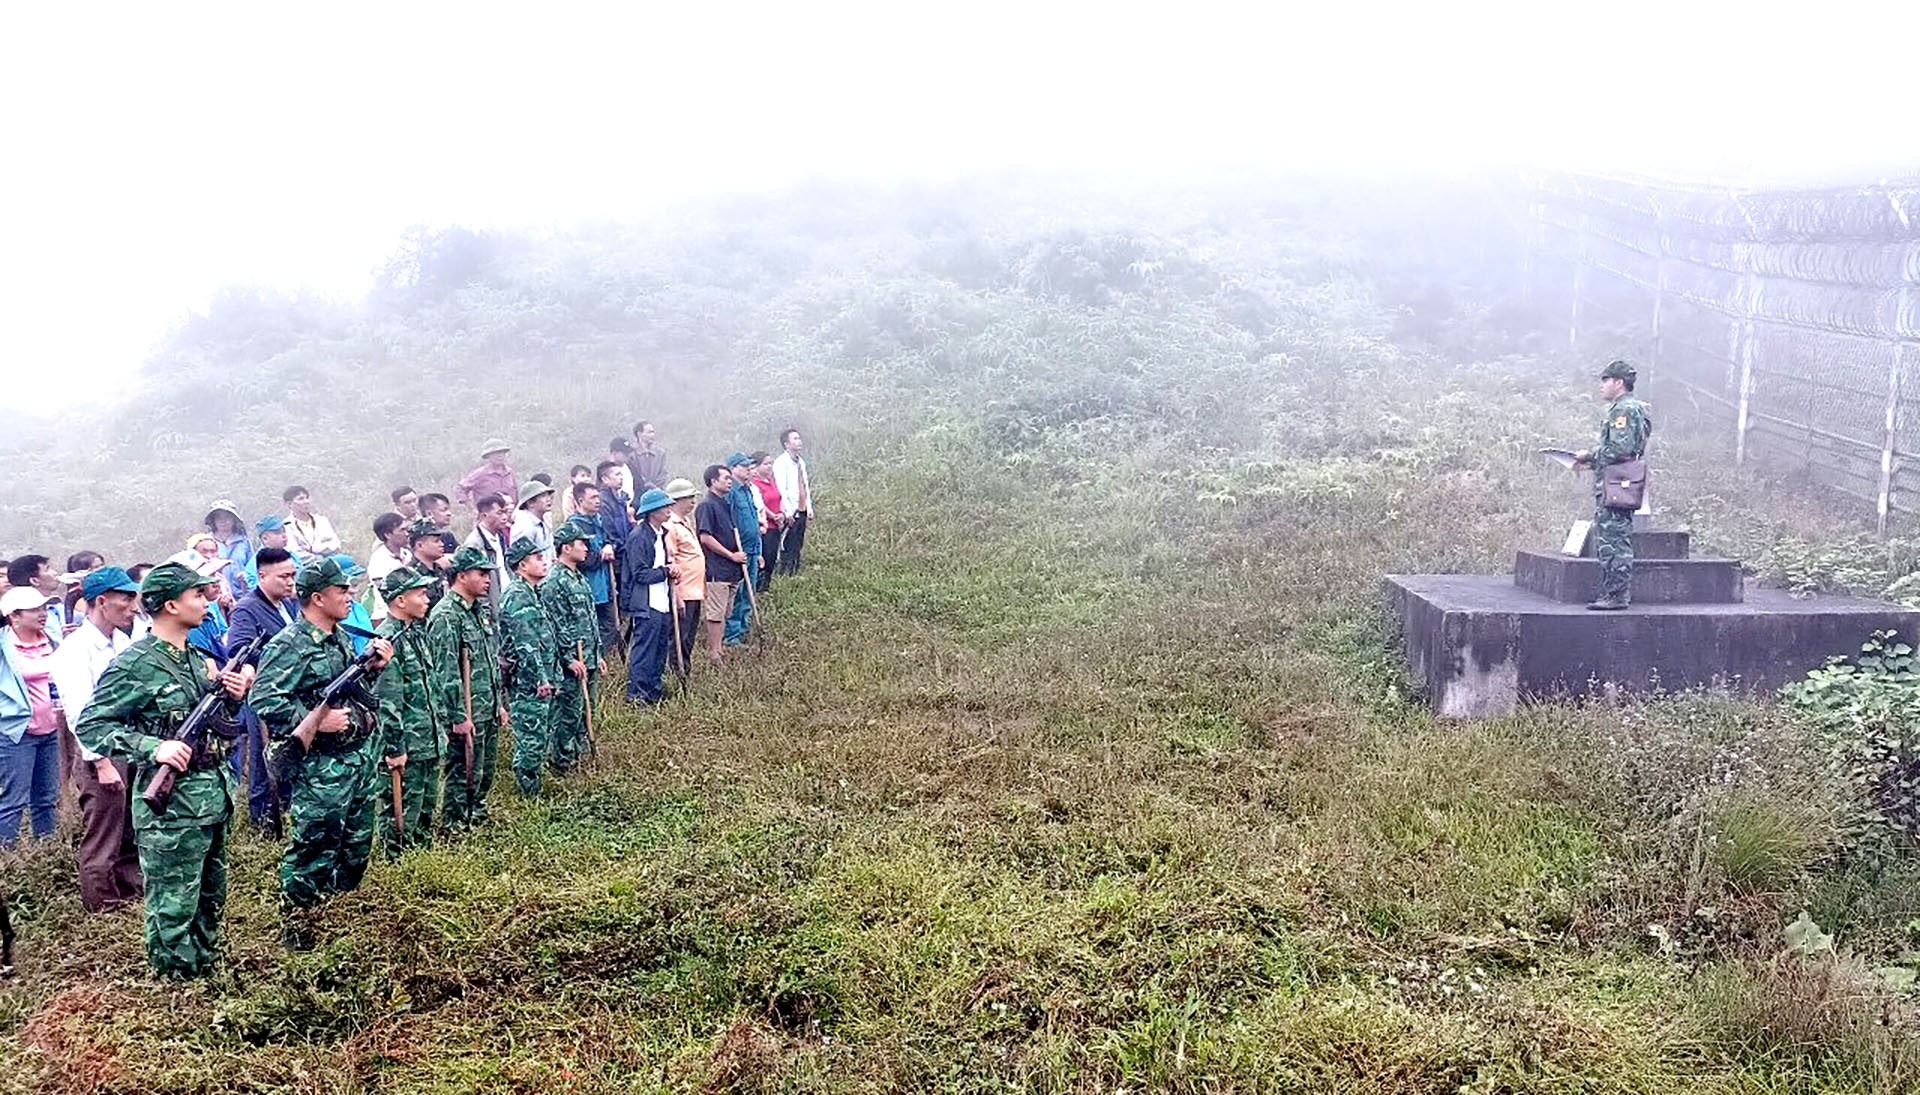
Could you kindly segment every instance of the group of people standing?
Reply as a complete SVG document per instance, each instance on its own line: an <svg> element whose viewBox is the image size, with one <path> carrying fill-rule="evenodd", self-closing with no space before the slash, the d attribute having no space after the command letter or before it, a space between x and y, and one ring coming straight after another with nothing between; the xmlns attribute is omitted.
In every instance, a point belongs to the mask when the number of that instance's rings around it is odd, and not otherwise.
<svg viewBox="0 0 1920 1095"><path fill-rule="evenodd" d="M157 565L124 568L102 564L52 580L73 590L64 600L45 591L40 571L0 596L0 847L16 840L24 813L37 837L51 833L60 780L47 747L70 751L81 813L80 892L88 910L111 910L144 895L148 960L164 977L204 976L218 953L228 828L242 779L255 826L286 842L279 872L285 943L298 948L311 941L311 911L329 895L357 887L369 863L377 827L388 858L485 821L498 756L510 736L512 780L521 794L537 794L546 773L565 774L594 749L593 709L609 656L626 660L625 698L642 706L664 700L669 666L683 683L701 658L718 661L747 640L776 573L798 573L814 501L800 431L782 431L779 455L737 452L701 471L701 485L670 477L652 424L642 422L595 467L576 466L555 516L556 485L545 475L517 483L507 441L491 440L452 498L396 487L365 567L350 556L304 486L284 491L287 514L260 519L250 540L232 502L216 502L185 550ZM474 513L464 540L450 529L454 499Z"/></svg>

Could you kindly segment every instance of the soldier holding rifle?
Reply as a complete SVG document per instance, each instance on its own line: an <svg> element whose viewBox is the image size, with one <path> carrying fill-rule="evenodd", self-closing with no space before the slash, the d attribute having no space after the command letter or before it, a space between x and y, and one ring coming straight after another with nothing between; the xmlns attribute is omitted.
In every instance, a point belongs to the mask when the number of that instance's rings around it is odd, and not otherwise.
<svg viewBox="0 0 1920 1095"><path fill-rule="evenodd" d="M250 702L275 746L277 765L290 769L290 841L281 862L282 905L287 914L286 943L296 948L307 944L303 913L327 896L357 888L370 858L378 787L373 736L375 712L372 695L345 677L357 662L343 622L353 607L346 574L334 558L322 557L303 565L294 582L302 616L270 639L259 660L259 679ZM392 645L376 636L357 665L366 676L376 673L393 655Z"/></svg>
<svg viewBox="0 0 1920 1095"><path fill-rule="evenodd" d="M385 846L388 859L395 859L406 848L430 845L435 804L438 797L444 721L431 686L431 665L425 620L434 579L405 566L387 575L380 589L389 611L376 633L393 647L394 656L377 681L380 735L383 747L388 803Z"/></svg>
<svg viewBox="0 0 1920 1095"><path fill-rule="evenodd" d="M246 696L255 676L251 667L216 671L210 660L187 649L186 635L204 620L215 580L178 563L165 563L150 570L140 585L141 605L151 617L150 631L108 666L74 730L80 742L95 753L129 762L136 787L150 787L162 766L174 772L172 791L159 809L147 795L133 800L132 817L145 884L145 937L149 964L160 977L185 979L209 975L217 954L226 892L226 836L233 809L234 780L225 758L237 729L233 705ZM210 733L196 734L194 744L179 739L189 717L209 690L217 688L229 702L212 709Z"/></svg>
<svg viewBox="0 0 1920 1095"><path fill-rule="evenodd" d="M487 820L486 798L494 776L499 734L509 725L499 667L499 646L487 596L492 574L492 560L480 549L466 545L454 554L448 594L429 612L427 637L433 669L430 683L440 709L452 720L444 770L444 818L449 829L481 824Z"/></svg>

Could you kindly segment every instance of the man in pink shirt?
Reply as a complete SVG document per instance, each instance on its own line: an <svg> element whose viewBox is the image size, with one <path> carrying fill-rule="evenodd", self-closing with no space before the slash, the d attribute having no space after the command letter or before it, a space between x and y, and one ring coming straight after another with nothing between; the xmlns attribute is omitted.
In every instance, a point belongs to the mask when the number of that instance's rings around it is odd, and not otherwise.
<svg viewBox="0 0 1920 1095"><path fill-rule="evenodd" d="M494 494L502 495L510 499L515 497L519 486L514 471L507 462L511 447L507 441L496 438L487 440L482 449L483 463L470 471L458 482L455 501L470 507L476 506L479 500Z"/></svg>

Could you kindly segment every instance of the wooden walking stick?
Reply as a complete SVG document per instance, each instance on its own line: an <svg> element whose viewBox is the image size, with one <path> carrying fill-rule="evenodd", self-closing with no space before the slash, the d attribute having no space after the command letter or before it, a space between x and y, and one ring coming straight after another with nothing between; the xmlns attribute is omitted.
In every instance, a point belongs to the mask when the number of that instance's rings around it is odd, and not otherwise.
<svg viewBox="0 0 1920 1095"><path fill-rule="evenodd" d="M392 806L394 822L396 827L396 847L403 847L406 828L404 817L402 776L404 766L390 769Z"/></svg>
<svg viewBox="0 0 1920 1095"><path fill-rule="evenodd" d="M582 696L585 733L588 747L589 764L597 765L597 742L593 726L593 717L592 698L587 678L584 673L579 679ZM585 666L583 644L576 639L576 657Z"/></svg>
<svg viewBox="0 0 1920 1095"><path fill-rule="evenodd" d="M473 739L476 728L473 721L471 698L471 669L468 649L463 645L460 654L462 697L466 723L469 728L463 742L465 768L464 779L467 796L467 806L470 813L473 807L472 797L474 792L474 762L475 756Z"/></svg>
<svg viewBox="0 0 1920 1095"><path fill-rule="evenodd" d="M744 579L742 583L745 587L750 610L747 626L747 634L755 638L757 643L765 632L756 627L760 616L755 589L756 573L747 573L743 564ZM749 564L754 557L744 552L743 542L736 522L735 534L736 550L747 557Z"/></svg>

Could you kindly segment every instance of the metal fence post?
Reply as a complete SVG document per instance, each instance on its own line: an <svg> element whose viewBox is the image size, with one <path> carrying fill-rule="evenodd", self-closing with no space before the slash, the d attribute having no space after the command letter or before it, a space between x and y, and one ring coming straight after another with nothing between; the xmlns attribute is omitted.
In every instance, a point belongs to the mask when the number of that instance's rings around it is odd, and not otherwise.
<svg viewBox="0 0 1920 1095"><path fill-rule="evenodd" d="M1662 316L1667 288L1669 243L1664 211L1656 200L1650 198L1649 202L1655 211L1658 237L1658 252L1656 285L1652 310L1651 327L1650 359L1648 365L1649 374L1656 372L1662 356Z"/></svg>
<svg viewBox="0 0 1920 1095"><path fill-rule="evenodd" d="M1898 440L1898 429L1900 405L1900 370L1903 346L1896 340L1890 347L1887 390L1884 414L1884 429L1877 498L1877 531L1883 536L1888 530L1891 508L1895 453Z"/></svg>
<svg viewBox="0 0 1920 1095"><path fill-rule="evenodd" d="M1746 318L1731 325L1731 357L1738 367L1738 396L1736 422L1736 464L1745 464L1754 382L1753 372L1754 344L1756 340L1754 320L1758 307L1758 285L1752 270L1752 260L1748 250L1742 246L1740 253L1747 271L1743 276L1737 290Z"/></svg>
<svg viewBox="0 0 1920 1095"><path fill-rule="evenodd" d="M1588 214L1583 211L1579 218L1578 242L1573 279L1572 294L1569 321L1569 349L1576 348L1582 298L1584 291L1588 258Z"/></svg>

